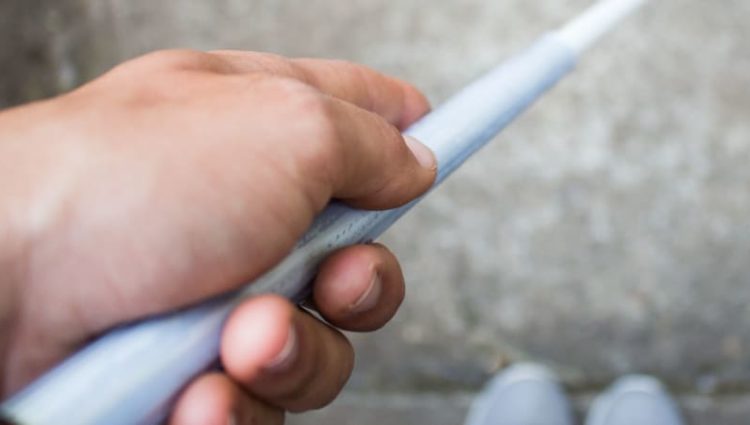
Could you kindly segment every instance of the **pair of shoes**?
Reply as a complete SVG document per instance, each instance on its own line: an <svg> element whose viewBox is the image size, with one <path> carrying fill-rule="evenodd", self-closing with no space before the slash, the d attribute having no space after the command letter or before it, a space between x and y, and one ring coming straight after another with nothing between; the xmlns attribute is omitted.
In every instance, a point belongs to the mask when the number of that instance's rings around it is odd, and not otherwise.
<svg viewBox="0 0 750 425"><path fill-rule="evenodd" d="M544 367L532 364L520 364L511 367L493 378L471 406L465 425L574 425L574 418L571 407L562 387L556 377ZM605 393L596 399L586 420L586 425L683 425L677 406L660 383L652 377L636 375L619 378Z"/></svg>

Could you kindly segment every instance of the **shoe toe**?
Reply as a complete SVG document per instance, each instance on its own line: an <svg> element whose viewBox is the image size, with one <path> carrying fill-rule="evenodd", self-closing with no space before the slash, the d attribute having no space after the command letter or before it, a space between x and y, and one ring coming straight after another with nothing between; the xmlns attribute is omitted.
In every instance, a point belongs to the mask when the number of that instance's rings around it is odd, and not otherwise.
<svg viewBox="0 0 750 425"><path fill-rule="evenodd" d="M553 374L543 367L532 364L518 364L507 369L495 377L482 392L473 405L466 425L573 425L572 416L570 406L561 386Z"/></svg>
<svg viewBox="0 0 750 425"><path fill-rule="evenodd" d="M596 400L589 414L586 425L682 425L683 422L676 404L659 381L652 377L635 375L621 378L614 383L611 388Z"/></svg>

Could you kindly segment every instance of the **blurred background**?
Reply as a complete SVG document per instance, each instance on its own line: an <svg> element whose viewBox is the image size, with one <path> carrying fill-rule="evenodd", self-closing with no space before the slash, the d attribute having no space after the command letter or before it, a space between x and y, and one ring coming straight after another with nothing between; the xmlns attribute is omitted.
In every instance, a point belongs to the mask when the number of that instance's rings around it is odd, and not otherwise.
<svg viewBox="0 0 750 425"><path fill-rule="evenodd" d="M471 397L489 376L512 361L531 360L546 363L562 375L581 409L616 376L630 372L650 372L665 380L677 394L692 424L739 424L750 416L750 75L750 1L673 0L654 2L585 57L578 70L389 232L384 239L402 259L408 283L408 299L394 322L376 334L353 337L359 353L355 374L340 400L318 413L290 417L290 424L460 424ZM590 0L247 0L0 0L0 108L67 91L127 59L152 50L174 47L264 50L286 55L342 58L360 62L416 83L436 105L477 76L587 6Z"/></svg>

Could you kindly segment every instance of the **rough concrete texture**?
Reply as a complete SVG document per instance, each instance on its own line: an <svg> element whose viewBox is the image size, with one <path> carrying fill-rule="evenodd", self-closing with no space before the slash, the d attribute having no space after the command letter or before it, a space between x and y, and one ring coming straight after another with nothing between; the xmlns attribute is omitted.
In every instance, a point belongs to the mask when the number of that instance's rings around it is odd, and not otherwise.
<svg viewBox="0 0 750 425"><path fill-rule="evenodd" d="M576 72L383 238L401 256L410 291L399 317L381 333L355 338L359 362L343 403L312 417L293 418L294 424L343 423L346 415L374 413L372 406L396 393L407 396L384 410L394 419L382 423L410 423L430 413L419 393L428 390L430 400L446 391L444 407L457 405L449 392L476 390L496 368L512 360L537 360L553 366L578 393L597 390L619 374L634 371L655 373L690 401L694 423L738 423L750 414L750 403L737 403L750 388L750 166L750 44L750 4L745 0L677 0L654 2L587 56ZM150 50L169 47L254 49L289 55L335 57L361 62L417 83L436 104L497 62L591 3L583 0L406 0L394 1L276 0L148 1L82 0L52 1L4 0L0 10L21 13L22 20L5 19L0 56L8 73L0 97L5 104L76 85L122 60ZM458 423L460 415L449 413L423 423ZM351 423L376 423L354 418Z"/></svg>

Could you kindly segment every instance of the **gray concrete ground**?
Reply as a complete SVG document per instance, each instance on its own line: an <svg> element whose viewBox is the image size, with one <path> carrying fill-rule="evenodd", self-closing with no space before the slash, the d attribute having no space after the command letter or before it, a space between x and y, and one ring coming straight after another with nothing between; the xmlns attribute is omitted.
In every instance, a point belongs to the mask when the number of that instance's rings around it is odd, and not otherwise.
<svg viewBox="0 0 750 425"><path fill-rule="evenodd" d="M356 394L346 393L330 407L317 412L288 416L287 425L322 425L326 424L347 425L403 425L407 424L452 425L462 424L474 393L417 393L375 394L368 393ZM721 398L691 395L680 397L679 401L686 420L693 424L730 425L747 423L749 398L745 396L725 396ZM585 393L576 396L573 400L577 418L582 424L587 409L593 400L593 394Z"/></svg>
<svg viewBox="0 0 750 425"><path fill-rule="evenodd" d="M354 337L359 357L354 376L341 401L317 414L291 418L292 424L340 423L459 423L469 397L491 373L512 360L538 360L556 369L581 401L620 374L634 371L655 373L679 393L693 424L740 424L750 415L750 232L750 119L750 3L744 0L677 0L655 2L590 54L573 75L387 234L384 240L401 256L409 284L409 297L395 322L377 334ZM6 0L0 3L0 57L5 76L0 84L0 106L71 88L124 59L151 50L168 47L255 49L290 55L334 57L358 61L417 83L436 104L491 66L587 5L584 0L356 0L214 0L210 1Z"/></svg>

